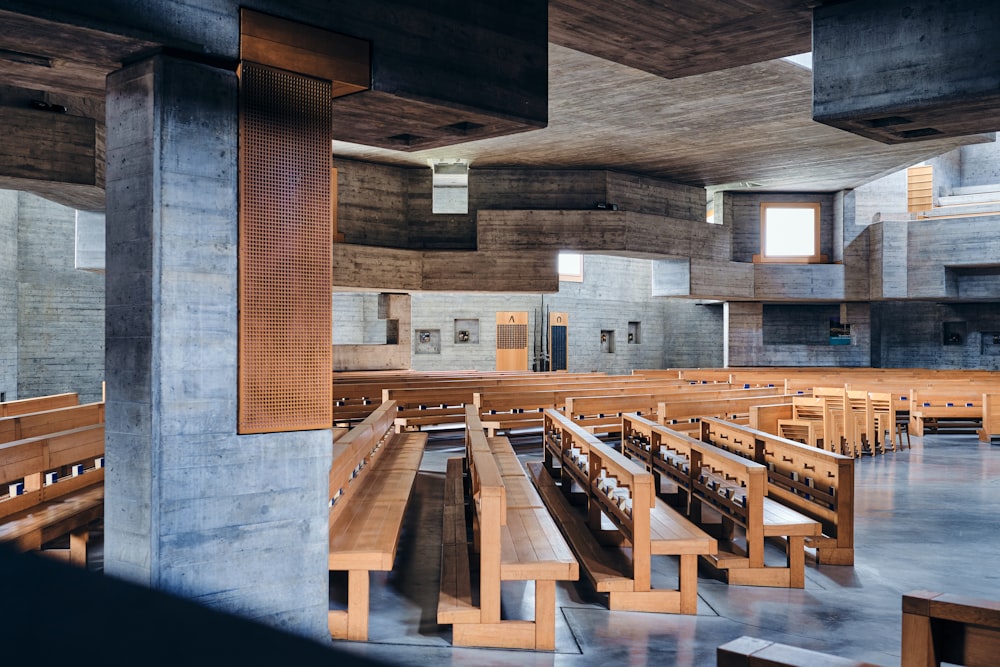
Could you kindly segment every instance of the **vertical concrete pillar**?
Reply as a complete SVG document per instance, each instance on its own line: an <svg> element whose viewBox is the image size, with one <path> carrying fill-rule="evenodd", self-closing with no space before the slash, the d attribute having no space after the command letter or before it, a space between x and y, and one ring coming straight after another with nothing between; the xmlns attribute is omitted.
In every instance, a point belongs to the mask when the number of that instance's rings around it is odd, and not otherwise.
<svg viewBox="0 0 1000 667"><path fill-rule="evenodd" d="M107 459L105 573L134 581L308 637L327 638L327 489L332 437L328 430L237 437L237 79L235 73L160 54L117 71L108 78L107 119L107 262L106 277Z"/></svg>
<svg viewBox="0 0 1000 667"><path fill-rule="evenodd" d="M0 190L0 392L7 401L17 399L18 359L18 205L19 197L16 191Z"/></svg>
<svg viewBox="0 0 1000 667"><path fill-rule="evenodd" d="M724 363L726 367L752 366L761 365L761 358L763 351L763 304L759 302L725 302L724 307Z"/></svg>

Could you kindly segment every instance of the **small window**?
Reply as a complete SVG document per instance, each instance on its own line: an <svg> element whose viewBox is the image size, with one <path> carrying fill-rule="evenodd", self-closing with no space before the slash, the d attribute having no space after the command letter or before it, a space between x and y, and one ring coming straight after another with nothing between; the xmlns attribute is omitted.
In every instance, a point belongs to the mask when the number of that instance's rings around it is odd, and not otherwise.
<svg viewBox="0 0 1000 667"><path fill-rule="evenodd" d="M579 253L559 252L559 281L583 282L583 255Z"/></svg>
<svg viewBox="0 0 1000 667"><path fill-rule="evenodd" d="M822 261L819 245L820 229L820 203L760 203L761 227L761 254L754 257L755 261L766 262L807 263L817 263Z"/></svg>

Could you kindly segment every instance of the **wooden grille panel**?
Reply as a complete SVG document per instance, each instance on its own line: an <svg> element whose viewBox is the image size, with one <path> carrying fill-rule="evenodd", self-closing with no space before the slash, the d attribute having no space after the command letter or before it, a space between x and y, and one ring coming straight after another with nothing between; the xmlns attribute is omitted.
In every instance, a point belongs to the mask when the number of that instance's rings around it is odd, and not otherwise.
<svg viewBox="0 0 1000 667"><path fill-rule="evenodd" d="M521 349L527 347L527 325L523 324L499 324L497 327L497 349Z"/></svg>
<svg viewBox="0 0 1000 667"><path fill-rule="evenodd" d="M332 235L330 211L331 82L244 62L241 66L240 116L239 387L238 429L241 434L330 428L332 424L332 359L331 336Z"/></svg>
<svg viewBox="0 0 1000 667"><path fill-rule="evenodd" d="M528 312L498 312L496 318L496 370L528 370Z"/></svg>

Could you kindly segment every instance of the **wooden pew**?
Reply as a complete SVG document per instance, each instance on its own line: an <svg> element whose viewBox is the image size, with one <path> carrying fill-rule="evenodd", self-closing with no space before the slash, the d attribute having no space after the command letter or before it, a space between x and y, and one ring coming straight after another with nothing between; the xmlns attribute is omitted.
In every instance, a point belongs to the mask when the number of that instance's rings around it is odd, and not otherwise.
<svg viewBox="0 0 1000 667"><path fill-rule="evenodd" d="M1000 602L935 592L915 591L902 596L901 664L905 667L939 667L944 664L972 667L994 667L1000 652ZM747 636L743 636L717 647L717 667L876 667L871 664Z"/></svg>
<svg viewBox="0 0 1000 667"><path fill-rule="evenodd" d="M710 410L727 412L731 409L740 410L752 403L752 398L773 394L774 390L770 388L734 388L727 384L694 384L661 391L648 391L646 386L638 387L636 391L618 395L588 396L572 396L566 400L565 413L577 423L593 433L607 436L612 435L616 436L620 433L621 415L625 413L636 413L652 417L658 414L659 406L668 406L676 403L718 401L707 406ZM687 409L679 408L676 413L691 416L693 410L697 411L699 406L689 403Z"/></svg>
<svg viewBox="0 0 1000 667"><path fill-rule="evenodd" d="M858 661L789 645L746 636L742 636L716 648L716 667L880 667L873 663Z"/></svg>
<svg viewBox="0 0 1000 667"><path fill-rule="evenodd" d="M700 429L698 424L701 417L716 417L738 422L749 422L751 413L754 407L763 403L771 405L788 404L797 397L784 394L775 394L773 388L751 389L743 389L727 398L717 398L709 399L693 398L689 400L665 402L659 403L656 410L656 421L674 430L687 431Z"/></svg>
<svg viewBox="0 0 1000 667"><path fill-rule="evenodd" d="M79 404L78 394L74 393L59 394L0 402L0 418L73 406Z"/></svg>
<svg viewBox="0 0 1000 667"><path fill-rule="evenodd" d="M729 584L804 588L805 539L821 535L821 527L818 522L768 497L767 470L765 466L636 415L624 415L623 420L623 446L627 452L639 455L639 460L648 468L673 481L684 491L683 502L691 519L706 527L712 519L702 511L709 509L722 518L719 551L717 556L707 556L706 560L718 570L724 571ZM764 542L766 537L785 537L787 561L784 567L765 565ZM733 524L741 525L745 532L745 547L734 542ZM704 419L702 429L711 420ZM637 439L640 447L633 446Z"/></svg>
<svg viewBox="0 0 1000 667"><path fill-rule="evenodd" d="M438 383L430 385L413 387L391 387L383 390L382 400L396 400L399 410L397 417L397 430L416 429L428 426L441 426L465 427L464 406L473 403L475 393L481 393L488 388L504 389L509 391L522 390L563 390L573 388L585 389L606 387L611 388L628 385L638 386L643 382L643 378L627 376L603 376L595 377L589 374L575 374L561 373L557 379L545 374L536 377L494 378L484 378L461 382Z"/></svg>
<svg viewBox="0 0 1000 667"><path fill-rule="evenodd" d="M557 411L547 410L545 414L545 463L529 463L529 469L539 490L580 560L586 574L598 593L607 593L609 609L617 610L691 614L697 613L697 560L700 555L711 555L717 551L716 541L656 496L652 475L642 467L629 460ZM651 582L651 560L654 555L676 556L680 562L677 589L653 589ZM581 496L586 509L583 516L568 499L570 495ZM631 544L631 558L627 558L616 546ZM610 520L613 529L606 530L603 517ZM550 470L562 483L557 487ZM615 486L610 488L609 478L615 479Z"/></svg>
<svg viewBox="0 0 1000 667"><path fill-rule="evenodd" d="M93 403L21 414L0 419L0 443L7 442L59 432L104 423L105 404L101 402Z"/></svg>
<svg viewBox="0 0 1000 667"><path fill-rule="evenodd" d="M923 436L925 432L940 432L944 430L962 430L981 429L983 416L983 391L975 389L957 389L914 390L910 391L909 422L910 432L916 436Z"/></svg>
<svg viewBox="0 0 1000 667"><path fill-rule="evenodd" d="M1000 601L977 599L963 596L923 591L915 591L902 596L902 643L901 664L910 667L937 667L943 663L980 667L991 667L997 664L1000 653Z"/></svg>
<svg viewBox="0 0 1000 667"><path fill-rule="evenodd" d="M541 428L543 423L542 415L545 409L563 410L569 397L601 397L662 391L681 390L689 385L686 381L653 379L639 383L629 375L628 381L618 385L613 378L605 382L565 383L553 388L547 389L536 386L516 389L506 386L488 389L474 394L473 402L479 409L482 422L489 435L495 435L497 431L519 428Z"/></svg>
<svg viewBox="0 0 1000 667"><path fill-rule="evenodd" d="M333 443L333 454L330 472L329 571L348 571L348 598L346 610L330 610L327 617L332 638L366 641L368 634L370 572L392 570L405 513L419 467L427 437L424 433L395 433L393 425L396 404L389 402L381 405L363 421Z"/></svg>
<svg viewBox="0 0 1000 667"><path fill-rule="evenodd" d="M76 429L18 440L0 445L0 542L12 544L18 551L39 550L54 539L70 535L70 547L67 556L70 563L85 567L90 524L103 518L104 482L104 424L96 424Z"/></svg>
<svg viewBox="0 0 1000 667"><path fill-rule="evenodd" d="M980 441L985 442L990 442L994 436L1000 436L1000 393L984 393L982 401L983 408L982 421L982 425L978 433Z"/></svg>
<svg viewBox="0 0 1000 667"><path fill-rule="evenodd" d="M805 543L807 547L816 548L818 563L836 565L854 565L854 458L814 448L745 426L710 418L702 421L701 440L764 465L768 468L768 496L820 522L823 528L822 535L807 537Z"/></svg>
<svg viewBox="0 0 1000 667"><path fill-rule="evenodd" d="M363 419L385 400L398 400L391 396L387 399L383 395L384 389L421 388L428 389L437 388L446 389L470 388L475 392L487 387L498 387L504 383L533 382L553 382L567 373L512 371L415 371L360 371L352 372L340 371L334 373L332 391L334 419L337 424L349 425ZM589 377L594 378L606 377L606 373L572 373L574 381Z"/></svg>
<svg viewBox="0 0 1000 667"><path fill-rule="evenodd" d="M469 544L466 539L464 502L458 497L462 484L460 459L449 459L446 478L444 541L442 555L441 590L438 607L438 623L453 625L453 645L541 650L555 650L555 581L579 579L578 563L525 475L506 437L487 438L474 407L467 408L466 448L469 492L469 509L473 522L472 552L478 555L478 568L468 566ZM501 586L503 581L533 581L535 589L535 618L531 621L503 619L501 607ZM474 605L470 573L474 568L479 572L479 606Z"/></svg>

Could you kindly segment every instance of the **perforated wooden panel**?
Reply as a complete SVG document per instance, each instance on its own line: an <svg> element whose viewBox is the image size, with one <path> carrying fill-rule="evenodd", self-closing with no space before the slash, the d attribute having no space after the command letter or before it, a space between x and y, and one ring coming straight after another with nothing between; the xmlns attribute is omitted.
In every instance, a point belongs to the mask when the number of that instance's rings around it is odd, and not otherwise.
<svg viewBox="0 0 1000 667"><path fill-rule="evenodd" d="M496 323L497 370L528 370L528 312L497 312Z"/></svg>
<svg viewBox="0 0 1000 667"><path fill-rule="evenodd" d="M253 433L331 428L332 422L331 286L332 282L330 178L332 129L330 103L331 83L244 62L241 67L240 113L239 386L238 432Z"/></svg>

